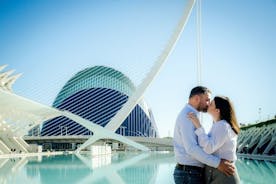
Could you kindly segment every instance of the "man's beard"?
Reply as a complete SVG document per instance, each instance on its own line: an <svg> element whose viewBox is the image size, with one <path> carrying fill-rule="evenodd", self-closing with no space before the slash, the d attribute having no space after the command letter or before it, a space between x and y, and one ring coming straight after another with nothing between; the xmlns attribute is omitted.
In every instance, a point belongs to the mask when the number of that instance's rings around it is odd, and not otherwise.
<svg viewBox="0 0 276 184"><path fill-rule="evenodd" d="M201 112L206 113L208 109L208 105L207 107L199 107L198 111Z"/></svg>

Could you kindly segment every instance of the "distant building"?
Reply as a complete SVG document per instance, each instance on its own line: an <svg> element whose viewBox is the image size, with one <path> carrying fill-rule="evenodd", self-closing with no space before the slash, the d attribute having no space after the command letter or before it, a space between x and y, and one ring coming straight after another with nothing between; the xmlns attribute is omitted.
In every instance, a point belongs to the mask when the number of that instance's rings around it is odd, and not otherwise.
<svg viewBox="0 0 276 184"><path fill-rule="evenodd" d="M52 106L58 109L69 111L104 127L121 108L125 103L130 95L135 91L135 87L129 78L122 73L112 68L101 66L94 66L96 67L87 68L79 72L75 75L66 83L57 96ZM135 107L126 119L116 131L116 133L126 136L160 137L159 136L156 125L151 111L143 99ZM92 135L92 132L75 122L65 117L58 117L51 120L44 122L40 134L43 136L78 135Z"/></svg>

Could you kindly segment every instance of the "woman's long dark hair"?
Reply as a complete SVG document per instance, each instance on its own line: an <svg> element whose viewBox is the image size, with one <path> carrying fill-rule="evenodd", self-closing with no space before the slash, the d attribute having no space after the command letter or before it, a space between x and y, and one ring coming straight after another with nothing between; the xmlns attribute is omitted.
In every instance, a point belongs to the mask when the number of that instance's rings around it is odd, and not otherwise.
<svg viewBox="0 0 276 184"><path fill-rule="evenodd" d="M241 131L240 130L236 117L233 106L229 99L229 98L221 96L216 96L214 99L215 104L216 108L220 110L220 119L223 120L227 121L230 125L234 132L237 134Z"/></svg>

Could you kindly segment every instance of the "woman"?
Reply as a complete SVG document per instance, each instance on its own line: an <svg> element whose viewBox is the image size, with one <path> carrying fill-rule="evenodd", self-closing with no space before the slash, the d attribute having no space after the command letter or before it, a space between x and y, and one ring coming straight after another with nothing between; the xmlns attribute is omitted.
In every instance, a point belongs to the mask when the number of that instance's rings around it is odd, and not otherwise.
<svg viewBox="0 0 276 184"><path fill-rule="evenodd" d="M235 162L237 158L236 154L237 140L237 136L240 130L237 122L235 113L232 104L228 98L220 96L216 96L208 108L208 112L212 117L214 122L210 132L207 136L204 130L201 126L198 118L194 114L190 113L189 118L193 123L196 128L195 132L198 137L199 144L203 149L206 153L215 155L219 157L230 161ZM205 166L205 183L213 183L234 184L239 183L239 177L236 168L233 176L227 176L215 168L209 166Z"/></svg>

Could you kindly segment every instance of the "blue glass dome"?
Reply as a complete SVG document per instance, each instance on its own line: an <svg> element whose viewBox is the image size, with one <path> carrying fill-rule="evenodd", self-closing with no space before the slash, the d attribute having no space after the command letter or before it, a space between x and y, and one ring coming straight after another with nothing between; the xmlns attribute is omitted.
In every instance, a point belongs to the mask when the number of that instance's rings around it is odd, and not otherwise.
<svg viewBox="0 0 276 184"><path fill-rule="evenodd" d="M120 72L111 68L103 66L94 66L96 67L87 68L79 72L70 79L64 86L57 96L53 104L53 107L63 110L67 110L84 118L100 125L105 126L111 119L122 107L130 95L134 92L135 88L134 84L132 83L130 79ZM143 99L139 104L137 104L130 114L116 131L116 133L126 136L135 136L158 137L158 134L155 122L152 114ZM58 117L43 123L41 134L42 136L75 135L92 135L92 132L75 122L65 117Z"/></svg>

